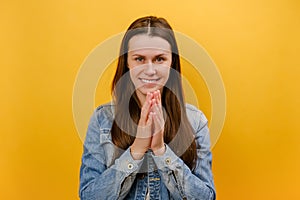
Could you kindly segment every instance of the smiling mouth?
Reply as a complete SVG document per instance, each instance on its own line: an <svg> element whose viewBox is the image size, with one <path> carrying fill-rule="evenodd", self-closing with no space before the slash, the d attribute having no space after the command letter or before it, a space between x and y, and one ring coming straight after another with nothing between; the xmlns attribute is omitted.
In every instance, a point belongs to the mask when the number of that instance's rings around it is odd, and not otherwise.
<svg viewBox="0 0 300 200"><path fill-rule="evenodd" d="M144 83L154 83L160 80L160 78L156 79L144 79L140 78L140 80Z"/></svg>

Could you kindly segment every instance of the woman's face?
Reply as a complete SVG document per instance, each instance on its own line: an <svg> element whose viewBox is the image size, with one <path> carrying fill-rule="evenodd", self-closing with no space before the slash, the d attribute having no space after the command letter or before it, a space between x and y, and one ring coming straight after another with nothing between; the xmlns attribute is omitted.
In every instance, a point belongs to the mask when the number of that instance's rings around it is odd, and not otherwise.
<svg viewBox="0 0 300 200"><path fill-rule="evenodd" d="M164 86L168 79L171 65L172 61L172 56L171 47L167 40L160 37L153 37L143 34L133 36L129 41L128 48L128 54L127 63L130 70L130 76L135 86L137 95L140 101L143 103L147 92L153 92L156 90L162 91L163 86Z"/></svg>

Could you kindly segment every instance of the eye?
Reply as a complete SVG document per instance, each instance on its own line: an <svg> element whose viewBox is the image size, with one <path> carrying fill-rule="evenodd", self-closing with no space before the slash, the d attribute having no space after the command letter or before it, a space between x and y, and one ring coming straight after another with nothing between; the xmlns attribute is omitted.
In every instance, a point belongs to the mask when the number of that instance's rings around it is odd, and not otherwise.
<svg viewBox="0 0 300 200"><path fill-rule="evenodd" d="M157 62L161 62L165 61L165 58L161 57L157 57L156 60Z"/></svg>
<svg viewBox="0 0 300 200"><path fill-rule="evenodd" d="M137 57L133 60L140 62L143 62L144 60L144 58L142 57Z"/></svg>

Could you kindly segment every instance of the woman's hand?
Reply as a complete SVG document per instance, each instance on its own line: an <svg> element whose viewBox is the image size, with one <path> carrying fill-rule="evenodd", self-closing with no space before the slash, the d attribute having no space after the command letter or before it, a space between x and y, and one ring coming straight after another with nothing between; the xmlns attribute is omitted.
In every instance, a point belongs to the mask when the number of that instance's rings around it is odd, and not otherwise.
<svg viewBox="0 0 300 200"><path fill-rule="evenodd" d="M154 114L151 116L153 117L152 122L153 129L152 136L151 144L150 148L151 148L155 155L161 155L165 152L164 137L164 120L162 107L161 100L161 95L159 90L153 92L153 94L151 110Z"/></svg>
<svg viewBox="0 0 300 200"><path fill-rule="evenodd" d="M132 157L135 159L141 159L144 155L146 151L150 148L151 142L152 133L153 115L152 117L153 113L152 114L151 109L153 94L151 93L147 93L146 99L144 104L141 110L141 114L137 130L136 137L133 143L130 148Z"/></svg>
<svg viewBox="0 0 300 200"><path fill-rule="evenodd" d="M147 93L146 99L144 104L141 110L141 115L138 126L136 137L131 147L131 153L134 159L141 159L149 148L151 148L155 155L161 155L165 152L164 139L164 121L162 108L161 101L161 95L159 90L152 93Z"/></svg>

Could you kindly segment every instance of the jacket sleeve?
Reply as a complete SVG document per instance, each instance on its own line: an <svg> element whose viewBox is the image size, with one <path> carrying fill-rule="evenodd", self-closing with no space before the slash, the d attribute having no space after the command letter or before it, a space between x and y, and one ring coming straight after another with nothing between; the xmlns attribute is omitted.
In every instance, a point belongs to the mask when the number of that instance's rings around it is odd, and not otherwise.
<svg viewBox="0 0 300 200"><path fill-rule="evenodd" d="M100 119L103 119L103 116L99 117L99 110L96 110L91 118L88 128L84 144L84 151L82 157L82 162L80 170L80 184L79 195L81 200L92 200L115 199L123 199L129 191L134 180L137 172L141 166L143 160L134 160L131 155L129 149L125 150L121 156L115 160L114 164L110 166L106 166L105 145L113 145L111 144L104 144L100 142L101 132L101 124Z"/></svg>
<svg viewBox="0 0 300 200"><path fill-rule="evenodd" d="M162 178L162 180L170 192L170 195L175 199L187 199L210 200L215 200L216 197L212 172L211 169L212 159L212 155L210 149L210 141L209 130L207 124L207 120L202 112L198 111L196 116L199 121L196 131L196 137L195 137L197 149L197 162L194 170L192 172L189 168L170 148L167 144L166 147L166 151L164 155L160 156L153 156L155 162L159 170L158 170Z"/></svg>

